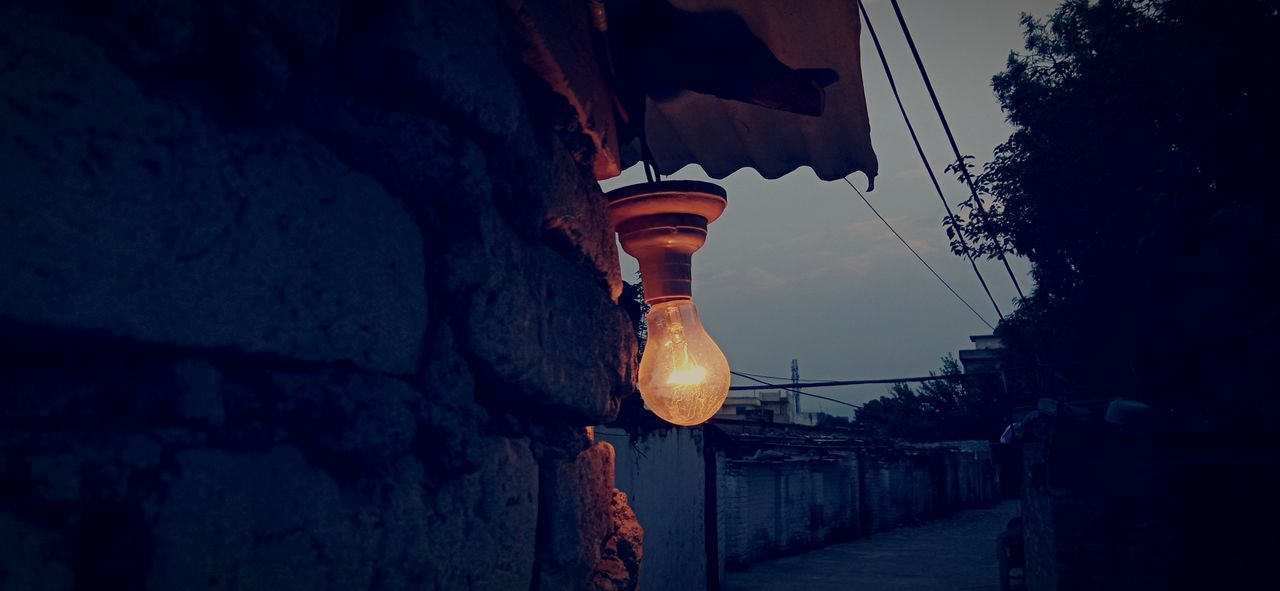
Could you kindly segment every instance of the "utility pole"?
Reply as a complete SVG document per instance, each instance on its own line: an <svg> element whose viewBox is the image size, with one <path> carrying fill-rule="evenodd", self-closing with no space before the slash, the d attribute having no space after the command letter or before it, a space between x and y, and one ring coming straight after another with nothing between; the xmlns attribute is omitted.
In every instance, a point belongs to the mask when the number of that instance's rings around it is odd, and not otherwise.
<svg viewBox="0 0 1280 591"><path fill-rule="evenodd" d="M797 417L801 411L800 400L800 393L798 389L799 381L798 359L791 359L791 378L793 389L793 395L795 402L794 406Z"/></svg>

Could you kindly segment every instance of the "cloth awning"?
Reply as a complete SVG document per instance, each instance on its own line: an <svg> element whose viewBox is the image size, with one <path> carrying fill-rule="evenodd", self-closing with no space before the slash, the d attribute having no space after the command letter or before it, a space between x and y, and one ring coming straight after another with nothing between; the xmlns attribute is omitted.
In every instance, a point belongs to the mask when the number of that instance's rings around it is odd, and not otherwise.
<svg viewBox="0 0 1280 591"><path fill-rule="evenodd" d="M823 88L823 108L820 116L805 115L682 89L645 96L644 125L649 147L660 170L665 174L696 163L715 179L749 166L770 180L809 165L822 180L835 180L859 170L872 178L879 168L872 146L860 64L859 39L861 25L855 0L670 0L671 7L687 13L730 13L737 16L783 65L796 70L817 69L834 70L839 79ZM625 149L630 161L639 156L638 141Z"/></svg>

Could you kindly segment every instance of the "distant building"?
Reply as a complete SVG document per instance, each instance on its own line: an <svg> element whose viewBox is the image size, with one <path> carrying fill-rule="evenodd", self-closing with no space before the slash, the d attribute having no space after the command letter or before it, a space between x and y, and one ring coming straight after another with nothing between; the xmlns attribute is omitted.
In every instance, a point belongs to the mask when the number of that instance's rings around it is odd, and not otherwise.
<svg viewBox="0 0 1280 591"><path fill-rule="evenodd" d="M969 337L976 347L959 351L959 360L966 373L984 373L998 371L1000 367L1000 351L1004 348L1002 337L995 335L975 335Z"/></svg>
<svg viewBox="0 0 1280 591"><path fill-rule="evenodd" d="M736 395L731 393L720 410L713 418L718 419L753 421L754 422L789 423L793 408L790 398L790 393L785 391L752 391Z"/></svg>
<svg viewBox="0 0 1280 591"><path fill-rule="evenodd" d="M810 412L796 412L792 399L793 394L789 391L773 390L771 391L754 391L735 395L731 393L720 410L712 419L733 420L781 424L816 425L824 413Z"/></svg>

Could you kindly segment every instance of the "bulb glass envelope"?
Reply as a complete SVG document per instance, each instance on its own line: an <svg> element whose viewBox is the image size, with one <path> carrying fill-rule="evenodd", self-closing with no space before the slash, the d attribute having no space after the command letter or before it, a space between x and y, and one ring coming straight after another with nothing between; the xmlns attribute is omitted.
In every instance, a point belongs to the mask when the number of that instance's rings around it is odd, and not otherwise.
<svg viewBox="0 0 1280 591"><path fill-rule="evenodd" d="M715 415L726 400L730 383L729 365L721 350L702 326L693 300L672 300L653 305L647 318L648 342L639 370L639 384L642 396L650 409L662 419L678 425L697 425Z"/></svg>

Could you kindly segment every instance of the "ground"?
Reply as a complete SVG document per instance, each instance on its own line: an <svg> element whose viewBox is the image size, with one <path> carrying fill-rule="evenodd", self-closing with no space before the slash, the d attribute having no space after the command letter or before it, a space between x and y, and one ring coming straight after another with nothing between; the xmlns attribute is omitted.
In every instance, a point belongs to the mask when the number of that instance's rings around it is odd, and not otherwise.
<svg viewBox="0 0 1280 591"><path fill-rule="evenodd" d="M901 528L878 534L869 539L833 545L798 555L756 564L748 572L727 572L725 591L769 591L785 589L805 589L810 591L843 590L872 591L906 589L917 591L999 591L999 583L995 549L995 536L1005 528L1007 521L1018 514L1018 502L1008 501L994 508L966 511L949 518L935 521L917 527Z"/></svg>

